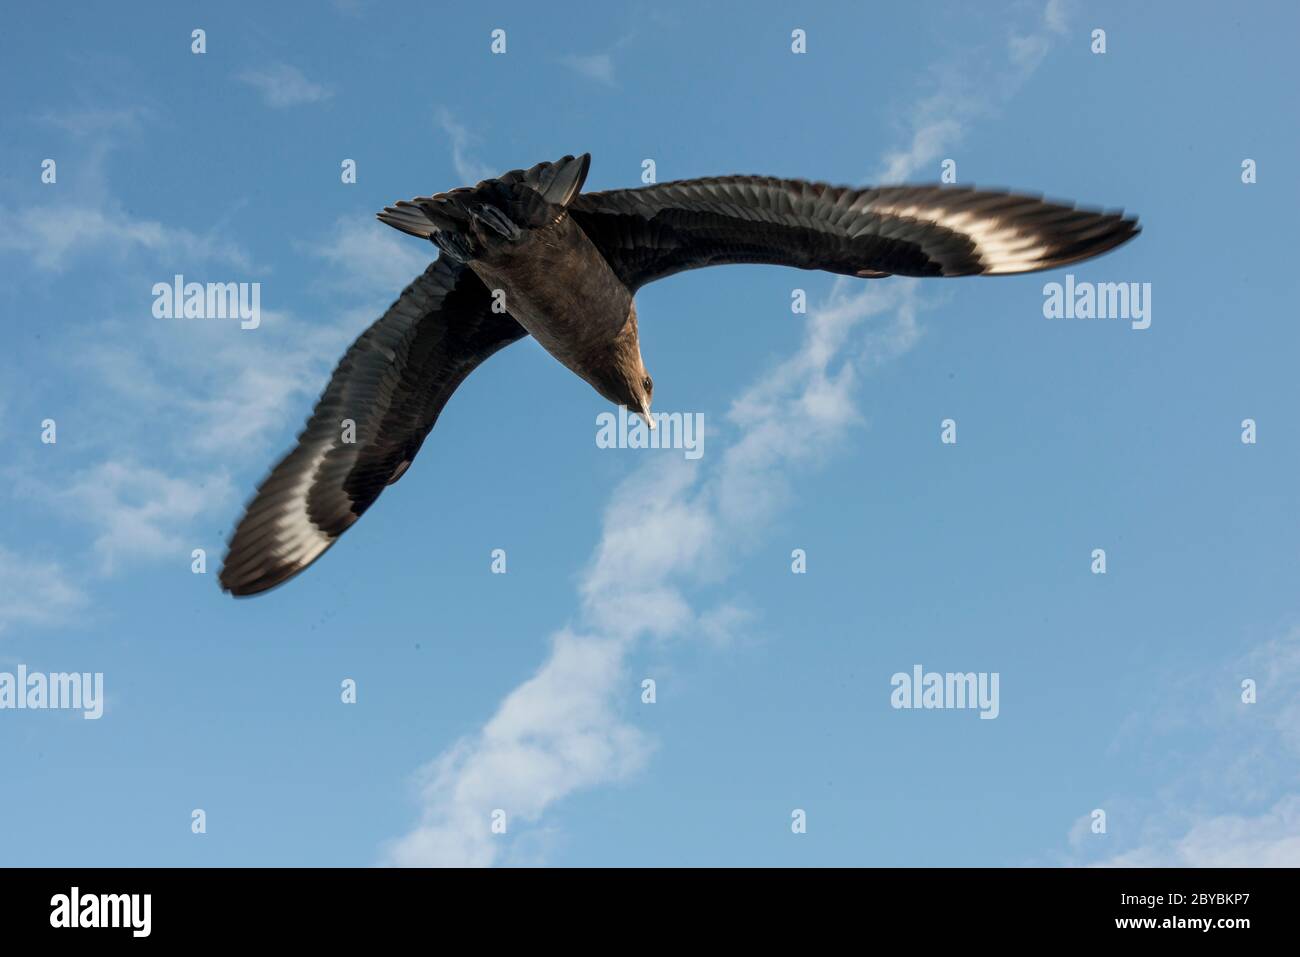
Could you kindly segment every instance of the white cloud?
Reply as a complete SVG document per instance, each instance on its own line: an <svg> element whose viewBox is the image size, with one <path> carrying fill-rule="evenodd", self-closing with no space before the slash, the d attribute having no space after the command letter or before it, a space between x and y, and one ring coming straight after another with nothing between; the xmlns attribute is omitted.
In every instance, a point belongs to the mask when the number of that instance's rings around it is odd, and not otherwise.
<svg viewBox="0 0 1300 957"><path fill-rule="evenodd" d="M609 86L615 86L614 62L612 57L608 52L586 55L566 55L560 58L560 62L577 73L583 76Z"/></svg>
<svg viewBox="0 0 1300 957"><path fill-rule="evenodd" d="M113 204L107 203L99 207L67 202L17 210L0 209L0 251L25 255L39 268L51 271L63 270L75 254L93 253L118 257L131 252L141 251L157 255L174 255L194 262L207 261L224 262L247 270L250 262L240 247L211 235L200 235L184 228L170 227L153 220L135 218Z"/></svg>
<svg viewBox="0 0 1300 957"><path fill-rule="evenodd" d="M78 137L104 137L115 133L138 130L141 120L149 115L150 111L140 105L121 108L93 109L74 111L51 111L44 114L41 118L45 123Z"/></svg>
<svg viewBox="0 0 1300 957"><path fill-rule="evenodd" d="M111 194L107 169L109 156L121 140L136 134L151 111L141 107L44 113L41 121L79 140L75 148L81 159L77 176L67 183L60 179L57 200L14 209L0 206L0 252L25 256L40 270L62 272L78 254L112 258L116 261L137 253L173 261L181 258L194 263L219 262L247 270L251 268L249 258L240 245L220 237L216 228L200 233L129 213Z"/></svg>
<svg viewBox="0 0 1300 957"><path fill-rule="evenodd" d="M236 77L239 81L260 91L265 103L272 108L279 109L328 100L333 92L322 85L311 81L297 68L283 63L274 63L262 68L251 68L243 71Z"/></svg>
<svg viewBox="0 0 1300 957"><path fill-rule="evenodd" d="M436 121L451 140L454 170L464 185L473 185L492 176L494 172L471 155L471 149L478 139L466 127L459 123L447 109L439 108L436 113Z"/></svg>
<svg viewBox="0 0 1300 957"><path fill-rule="evenodd" d="M1247 707L1258 710L1262 718L1277 735L1281 745L1291 751L1294 756L1300 756L1300 627L1295 627L1288 632L1262 644L1253 650L1242 663L1238 671L1241 678L1251 678L1256 682L1258 702Z"/></svg>
<svg viewBox="0 0 1300 957"><path fill-rule="evenodd" d="M988 73L998 70L998 82L974 82L969 64L947 64L936 69L932 81L935 91L907 112L907 120L904 125L908 142L904 148L887 154L873 181L886 184L905 181L923 169L937 169L936 162L961 142L971 121L990 114L1019 90L1041 63L1051 48L1053 36L1066 32L1066 6L1063 0L1048 0L1039 22L1026 33L1012 32L1007 38L1004 54L994 52ZM1003 54L1011 66L1009 71L1001 60Z"/></svg>
<svg viewBox="0 0 1300 957"><path fill-rule="evenodd" d="M194 321L157 320L147 316L99 324L114 331L132 325L140 326L106 342L73 342L71 358L76 367L92 374L112 401L100 405L97 414L118 443L141 428L177 436L161 453L179 455L198 465L235 465L255 459L268 466L268 441L287 424L302 424L348 343L378 317L384 306L370 305L345 311L337 320L309 324L288 313L263 309L257 331L243 331L235 324Z"/></svg>
<svg viewBox="0 0 1300 957"><path fill-rule="evenodd" d="M190 550L204 544L184 537L197 517L217 505L227 504L231 494L230 480L223 472L196 479L179 478L135 462L107 460L76 474L67 487L49 492L50 500L67 515L96 529L94 546L104 573L112 573L125 558L175 556L177 561L188 563Z"/></svg>
<svg viewBox="0 0 1300 957"><path fill-rule="evenodd" d="M0 636L13 626L45 626L65 623L86 604L86 598L78 586L72 583L64 568L56 562L43 561L20 555L0 545Z"/></svg>
<svg viewBox="0 0 1300 957"><path fill-rule="evenodd" d="M1125 867L1300 867L1300 795L1288 795L1263 813L1255 815L1223 814L1197 820L1182 834L1138 847L1100 862L1100 866Z"/></svg>
<svg viewBox="0 0 1300 957"><path fill-rule="evenodd" d="M179 405L190 424L187 442L198 454L226 462L266 458L268 438L291 420L296 426L305 420L351 338L363 331L378 316L369 309L348 315L346 322L310 327L283 314L263 312L261 336L230 335L211 343L205 362L193 364L190 380L195 386Z"/></svg>
<svg viewBox="0 0 1300 957"><path fill-rule="evenodd" d="M135 277L141 310L123 319L95 317L95 335L70 335L68 346L74 366L97 376L95 417L102 427L89 440L92 459L77 471L70 468L56 486L34 485L21 473L10 473L20 498L36 501L89 531L99 573L112 574L132 562L154 560L188 562L191 548L216 546L199 527L215 517L234 518L251 481L235 489L229 470L253 462L260 472L274 460L270 440L278 430L303 422L342 352L434 258L432 247L404 238L363 215L339 220L325 241L302 247L328 266L330 292L335 304L328 319L307 324L284 312L263 307L259 329L246 332L229 323L162 321L150 316L150 279ZM105 168L115 139L134 130L144 110L48 114L42 120L86 141L86 183L61 204L0 211L0 250L26 255L39 270L63 270L80 254L147 257L148 261L226 262L250 273L258 272L240 248L220 238L215 227L208 236L126 214L110 193ZM30 561L5 551L0 558L0 625L54 623L85 604L86 598L58 563ZM170 443L157 444L159 433L175 437ZM137 450L125 458L120 448Z"/></svg>
<svg viewBox="0 0 1300 957"><path fill-rule="evenodd" d="M416 242L402 243L402 237L362 217L339 220L325 242L305 247L329 265L329 275L349 277L328 283L336 301L341 290L357 304L337 307L329 322L305 323L286 313L263 308L259 329L245 332L233 324L155 320L145 310L129 320L96 320L97 328L131 325L119 334L73 339L74 365L94 374L111 401L99 403L97 414L114 443L142 450L152 448L148 438L161 431L179 438L153 455L123 459L111 448L96 462L71 475L62 487L22 487L22 493L91 528L101 573L113 573L132 561L187 557L191 549L212 543L199 540L196 524L226 510L235 518L242 493L251 492L251 481L235 490L229 471L250 463L265 469L279 450L269 445L274 434L304 421L347 344L371 324L433 257Z"/></svg>
<svg viewBox="0 0 1300 957"><path fill-rule="evenodd" d="M742 396L728 415L740 431L713 472L679 458L651 458L618 486L605 512L601 538L580 582L582 633L566 629L552 637L552 653L534 677L514 691L480 733L459 742L425 770L420 826L388 846L387 861L402 865L488 865L508 853L501 837L490 832L491 813L500 807L512 820L535 821L551 804L578 789L621 779L647 762L653 744L621 715L620 703L636 699L637 689L626 674L625 659L640 638L689 635L724 641L747 621L729 602L698 612L681 589L717 572L727 554L749 542L784 500L788 475L831 450L845 431L859 422L851 407L851 390L863 361L850 344L905 351L915 339L913 283L866 285L850 296L838 284L827 307L812 312L802 348ZM859 343L850 339L853 330L871 318L884 323Z"/></svg>
<svg viewBox="0 0 1300 957"><path fill-rule="evenodd" d="M1100 802L1108 816L1108 833L1103 837L1090 833L1088 816L1076 821L1069 833L1070 863L1088 862L1103 866L1300 866L1300 777L1295 760L1300 751L1300 630L1294 628L1257 646L1237 660L1159 676L1155 685L1164 691L1124 721L1117 743L1160 774L1161 788L1153 798L1115 797ZM1248 677L1256 682L1256 702L1244 703L1241 682Z"/></svg>
<svg viewBox="0 0 1300 957"><path fill-rule="evenodd" d="M405 286L424 271L437 253L430 244L416 241L363 216L340 218L323 240L293 244L329 266L320 284L334 301L333 315L324 321L306 322L289 312L263 308L259 328L248 332L231 323L153 319L146 311L122 321L97 320L98 328L112 328L113 336L74 339L72 346L75 364L93 373L115 398L100 414L114 416L114 427L126 431L134 422L173 429L179 436L175 450L231 465L268 456L267 440L288 422L303 422L349 343L380 316Z"/></svg>
<svg viewBox="0 0 1300 957"><path fill-rule="evenodd" d="M190 443L197 452L230 461L265 455L265 440L289 420L304 421L337 362L351 341L375 321L413 279L422 274L437 253L431 244L408 237L367 217L347 217L337 220L327 238L302 247L330 266L323 283L338 302L340 292L357 304L338 308L338 315L326 323L307 324L289 314L263 309L261 326L252 334L215 327L188 330L193 340L185 351L174 341L158 345L158 353L178 359L181 367L174 371L193 385L180 404L190 423Z"/></svg>
<svg viewBox="0 0 1300 957"><path fill-rule="evenodd" d="M575 634L566 630L552 637L552 654L540 670L505 699L494 716L475 737L461 741L425 770L422 797L425 806L421 824L388 848L389 863L408 866L484 866L496 861L502 840L491 832L492 813L498 809L505 811L508 829L517 822L535 820L547 806L576 789L621 778L641 767L650 749L644 734L620 719L616 699L627 680L624 664L626 648L622 641Z"/></svg>
<svg viewBox="0 0 1300 957"><path fill-rule="evenodd" d="M1044 12L1044 23L1048 30L1059 35L1066 34L1068 27L1068 5L1067 0L1048 0Z"/></svg>
<svg viewBox="0 0 1300 957"><path fill-rule="evenodd" d="M383 297L385 307L438 256L438 250L432 243L409 236L379 222L372 217L341 217L335 223L325 243L315 239L303 247L332 266L329 282L336 288L343 288L358 295Z"/></svg>

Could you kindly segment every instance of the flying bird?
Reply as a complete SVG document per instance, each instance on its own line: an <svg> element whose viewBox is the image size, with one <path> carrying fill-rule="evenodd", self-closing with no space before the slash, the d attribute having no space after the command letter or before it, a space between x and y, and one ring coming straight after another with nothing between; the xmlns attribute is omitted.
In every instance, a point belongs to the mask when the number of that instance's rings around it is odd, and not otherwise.
<svg viewBox="0 0 1300 957"><path fill-rule="evenodd" d="M230 539L220 576L221 588L239 597L264 592L293 577L315 561L407 470L455 389L477 366L502 348L529 335L606 399L640 415L650 427L654 385L641 354L635 294L645 284L688 269L733 263L776 264L871 279L896 275L922 277L1017 274L1067 265L1111 250L1139 233L1137 221L1118 212L1090 211L1026 195L951 186L838 187L813 182L744 175L684 180L634 188L583 193L590 155L540 164L444 193L399 202L378 214L379 220L436 246L440 255L344 354L293 449L264 478Z"/></svg>

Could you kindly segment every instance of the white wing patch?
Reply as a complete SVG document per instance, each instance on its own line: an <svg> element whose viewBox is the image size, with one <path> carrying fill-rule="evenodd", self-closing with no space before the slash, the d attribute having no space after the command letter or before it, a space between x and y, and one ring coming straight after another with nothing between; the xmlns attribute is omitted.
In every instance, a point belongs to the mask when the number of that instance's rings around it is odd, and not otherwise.
<svg viewBox="0 0 1300 957"><path fill-rule="evenodd" d="M1048 258L1050 251L1038 234L1010 223L999 217L992 217L968 210L952 211L936 205L919 203L894 204L884 201L870 203L868 209L891 215L931 222L970 238L986 274L1007 274L1029 271Z"/></svg>
<svg viewBox="0 0 1300 957"><path fill-rule="evenodd" d="M311 521L308 510L308 496L314 482L317 470L330 450L330 446L324 443L313 455L307 468L302 470L290 493L290 502L276 521L276 539L282 543L275 551L280 560L300 566L309 564L330 546L334 539L321 530Z"/></svg>

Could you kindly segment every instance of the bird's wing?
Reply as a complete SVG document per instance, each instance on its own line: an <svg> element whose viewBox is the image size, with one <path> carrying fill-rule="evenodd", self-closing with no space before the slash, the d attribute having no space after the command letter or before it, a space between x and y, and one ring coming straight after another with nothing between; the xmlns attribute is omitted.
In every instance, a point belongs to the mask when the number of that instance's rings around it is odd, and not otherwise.
<svg viewBox="0 0 1300 957"><path fill-rule="evenodd" d="M223 589L235 595L252 595L277 586L312 564L373 503L385 487L402 476L453 392L472 370L501 348L527 334L508 313L493 313L489 291L472 271L439 258L403 292L387 312L355 341L341 360L292 451L279 462L260 485L231 538L219 578ZM347 435L347 419L355 423L352 435Z"/></svg>
<svg viewBox="0 0 1300 957"><path fill-rule="evenodd" d="M963 187L897 186L858 189L751 175L677 181L640 188L579 194L570 205L570 212L630 289L683 270L726 263L767 263L867 277L884 275L947 276L1020 273L1055 267L1098 255L1128 240L1139 231L1137 221L1118 212L1089 211L1031 196Z"/></svg>

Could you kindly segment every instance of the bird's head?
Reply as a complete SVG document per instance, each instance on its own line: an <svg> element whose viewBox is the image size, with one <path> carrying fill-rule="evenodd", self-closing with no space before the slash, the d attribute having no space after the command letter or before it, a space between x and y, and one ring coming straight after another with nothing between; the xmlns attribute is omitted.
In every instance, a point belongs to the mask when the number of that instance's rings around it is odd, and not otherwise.
<svg viewBox="0 0 1300 957"><path fill-rule="evenodd" d="M653 393L653 381L644 364L640 350L635 307L630 310L628 321L615 340L610 361L602 364L602 380L593 384L604 397L617 404L626 406L628 410L641 416L649 428L654 429L656 424L650 412Z"/></svg>
<svg viewBox="0 0 1300 957"><path fill-rule="evenodd" d="M656 425L655 420L650 410L653 390L653 381L649 374L645 372L644 366L641 367L643 375L639 383L639 388L640 405L635 409L643 418L650 429L654 429Z"/></svg>
<svg viewBox="0 0 1300 957"><path fill-rule="evenodd" d="M626 366L616 366L598 389L606 398L620 405L626 406L630 412L638 414L652 430L657 426L651 411L653 388L653 382L638 355L635 364L630 363Z"/></svg>

